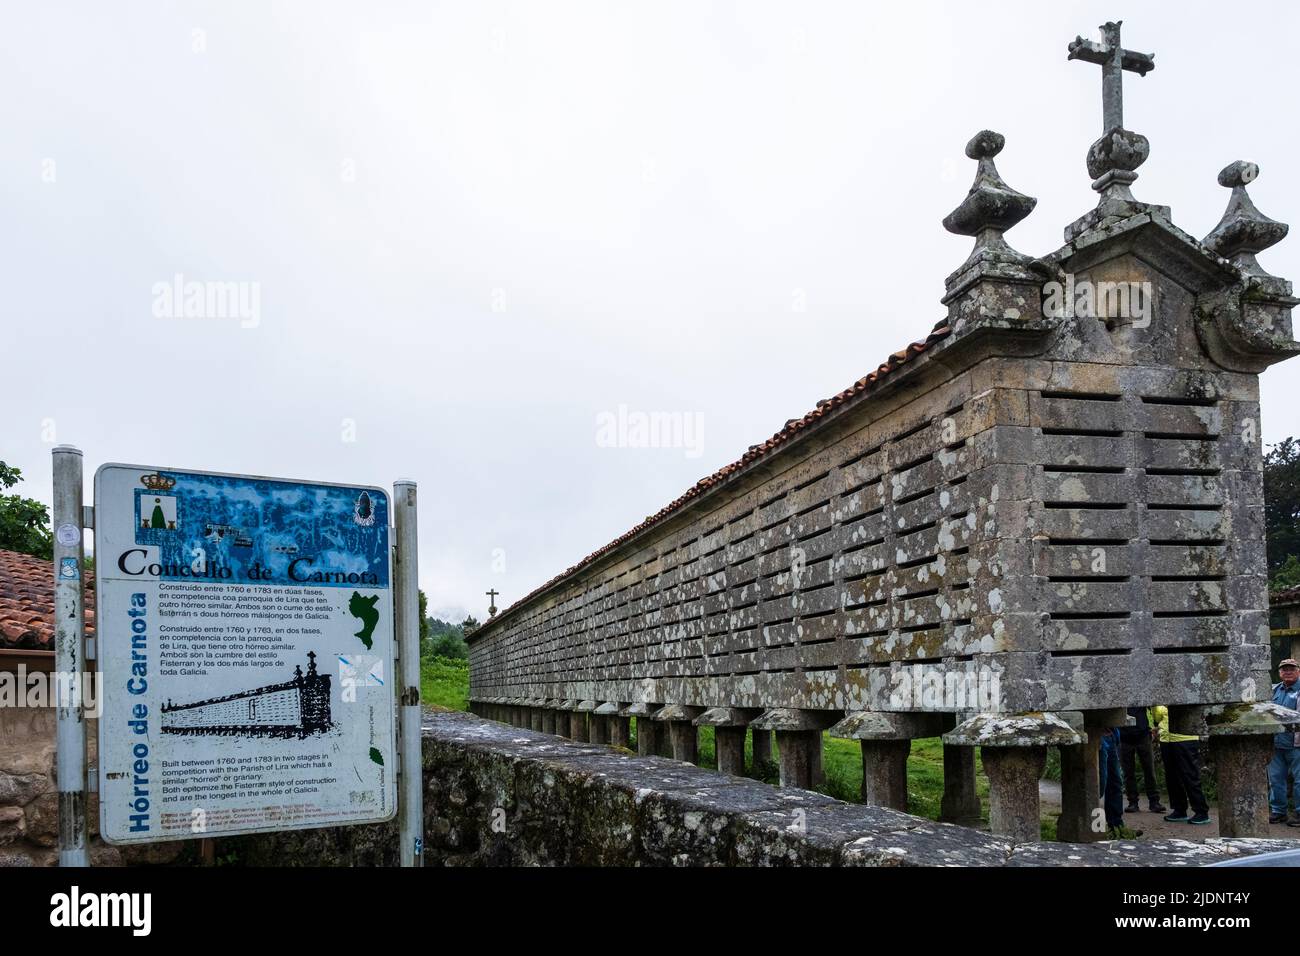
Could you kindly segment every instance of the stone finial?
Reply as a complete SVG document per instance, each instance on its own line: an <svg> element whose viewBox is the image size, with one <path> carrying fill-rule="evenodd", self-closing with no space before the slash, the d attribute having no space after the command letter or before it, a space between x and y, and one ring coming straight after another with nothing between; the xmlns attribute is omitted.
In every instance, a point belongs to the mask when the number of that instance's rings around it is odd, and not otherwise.
<svg viewBox="0 0 1300 956"><path fill-rule="evenodd" d="M1268 273L1257 263L1256 254L1280 242L1288 234L1289 226L1266 217L1256 208L1245 187L1259 175L1259 168L1256 164L1239 160L1225 167L1218 175L1219 184L1232 190L1227 207L1219 223L1203 240L1203 244L1219 255L1230 260L1247 275L1269 277Z"/></svg>
<svg viewBox="0 0 1300 956"><path fill-rule="evenodd" d="M978 133L970 140L965 149L966 157L979 161L975 180L965 200L943 220L944 227L955 234L979 237L980 241L996 238L1028 216L1036 204L1036 199L1022 194L1009 187L1001 178L994 163L994 159L1004 147L1005 137L988 129Z"/></svg>
<svg viewBox="0 0 1300 956"><path fill-rule="evenodd" d="M979 163L975 179L964 201L943 220L944 228L955 234L976 237L975 246L965 263L949 277L946 286L949 298L968 284L971 271L979 267L1027 267L1031 259L1009 247L1002 234L1027 217L1038 201L1009 187L997 171L994 160L1005 144L1005 138L996 132L984 130L975 135L966 146L965 154Z"/></svg>

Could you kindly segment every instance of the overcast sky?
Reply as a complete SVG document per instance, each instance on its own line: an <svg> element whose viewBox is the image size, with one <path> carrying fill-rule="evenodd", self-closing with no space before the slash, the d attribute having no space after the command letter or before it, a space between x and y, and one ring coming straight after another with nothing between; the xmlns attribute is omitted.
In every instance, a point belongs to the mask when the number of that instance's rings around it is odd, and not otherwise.
<svg viewBox="0 0 1300 956"><path fill-rule="evenodd" d="M982 127L1007 136L998 164L1008 183L1040 201L1008 240L1036 256L1058 248L1063 227L1095 204L1083 157L1101 130L1100 69L1064 57L1069 39L1123 16L1125 46L1157 55L1153 74L1125 77L1125 125L1150 137L1152 152L1133 190L1139 199L1171 205L1175 224L1200 237L1217 223L1229 194L1214 182L1219 168L1240 157L1263 167L1250 192L1265 215L1300 224L1300 125L1296 121L1300 6L1293 3L758 3L754 2L150 3L12 4L0 35L0 180L4 201L0 275L6 308L0 458L25 470L24 493L49 501L51 445L70 442L85 450L87 478L105 461L385 485L406 477L420 482L420 579L433 608L485 612L489 586L504 606L618 535L824 397L843 388L942 318L942 279L968 255L970 240L945 233L939 222L963 197L975 172L962 147ZM158 286L184 280L244 282L259 295L256 319L160 317ZM677 448L609 447L597 427L624 411L676 413L691 429ZM1299 432L1300 375L1284 366L1264 375L1264 440ZM1270 272L1300 280L1300 236L1260 256Z"/></svg>

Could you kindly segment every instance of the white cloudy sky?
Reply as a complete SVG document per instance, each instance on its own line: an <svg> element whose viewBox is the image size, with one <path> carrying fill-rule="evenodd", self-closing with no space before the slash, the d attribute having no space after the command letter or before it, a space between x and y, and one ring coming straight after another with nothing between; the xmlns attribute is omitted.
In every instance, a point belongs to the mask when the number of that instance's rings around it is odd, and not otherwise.
<svg viewBox="0 0 1300 956"><path fill-rule="evenodd" d="M612 538L928 329L941 317L942 278L966 256L970 240L945 234L939 220L962 199L974 171L961 149L984 126L1006 134L1002 174L1040 204L1009 239L1034 255L1057 248L1063 226L1093 205L1083 158L1101 123L1099 68L1065 61L1066 41L1123 15L1126 45L1158 55L1154 74L1126 78L1126 124L1153 142L1135 194L1171 206L1176 224L1199 236L1213 228L1228 197L1214 176L1231 159L1254 159L1264 170L1251 192L1264 213L1300 222L1300 135L1294 115L1300 6L1292 3L905 3L755 2L151 3L12 4L0 35L0 188L3 192L0 275L6 307L0 457L26 471L25 493L48 500L50 440L81 446L88 468L115 461L376 484L412 477L421 485L421 581L434 607L483 611L491 585L506 604ZM259 283L260 322L155 318L152 287L177 275ZM682 449L600 448L596 418L619 408L697 415L703 429L697 457ZM1300 399L1296 373L1280 367L1264 376L1266 441L1298 431L1291 414ZM1300 279L1300 236L1261 257L1271 272Z"/></svg>

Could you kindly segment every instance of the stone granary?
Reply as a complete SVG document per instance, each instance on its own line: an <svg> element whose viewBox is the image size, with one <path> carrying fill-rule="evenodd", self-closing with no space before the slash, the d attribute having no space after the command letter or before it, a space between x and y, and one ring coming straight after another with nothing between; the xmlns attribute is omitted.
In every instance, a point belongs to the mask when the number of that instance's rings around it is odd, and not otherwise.
<svg viewBox="0 0 1300 956"><path fill-rule="evenodd" d="M1062 840L1089 841L1098 832L1097 729L1125 723L1127 706L1168 704L1176 724L1207 736L1218 778L1222 835L1266 834L1265 768L1273 732L1300 719L1268 702L1269 637L1262 504L1259 372L1300 351L1292 336L1292 284L1267 274L1254 258L1288 231L1257 211L1246 191L1259 167L1234 161L1218 175L1230 194L1222 221L1201 241L1174 226L1169 208L1137 200L1130 189L1149 150L1146 138L1122 125L1121 74L1152 71L1154 58L1121 48L1118 24L1105 24L1101 42L1076 39L1067 54L1103 68L1103 130L1086 154L1098 205L1064 229L1064 246L1037 259L1009 247L1003 234L1031 213L1036 201L1005 184L994 165L1004 137L980 131L965 148L977 167L974 185L943 226L975 240L971 255L947 278L943 317L932 331L622 536L489 620L470 638L471 706L477 713L583 739L626 744L629 716L638 718L638 748L695 761L697 727L715 726L719 769L740 772L747 727L757 756L767 756L776 731L782 784L806 787L819 778L822 731L862 741L865 801L904 809L910 740L943 735L946 820L976 819L974 747L989 777L991 830L1027 841L1039 835L1038 781L1049 745L1062 748Z"/></svg>

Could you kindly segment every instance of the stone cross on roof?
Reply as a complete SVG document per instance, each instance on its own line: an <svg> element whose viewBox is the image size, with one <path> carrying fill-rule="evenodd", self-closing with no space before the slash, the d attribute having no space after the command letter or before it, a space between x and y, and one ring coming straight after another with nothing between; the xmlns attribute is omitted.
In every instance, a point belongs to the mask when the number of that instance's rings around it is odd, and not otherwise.
<svg viewBox="0 0 1300 956"><path fill-rule="evenodd" d="M1102 65L1103 85L1103 130L1101 136L1090 146L1087 157L1087 168L1093 180L1091 187L1101 195L1098 208L1066 228L1066 239L1070 242L1083 232L1142 211L1163 215L1168 213L1165 208L1138 203L1128 187L1139 177L1135 170L1149 157L1150 147L1147 138L1123 127L1122 73L1126 71L1144 75L1154 69L1154 55L1135 52L1122 48L1120 36L1121 22L1109 22L1102 25L1101 43L1079 37L1068 44L1068 58Z"/></svg>
<svg viewBox="0 0 1300 956"><path fill-rule="evenodd" d="M489 616L495 616L497 609L495 605L495 597L499 595L499 592L494 589L492 589L485 593L490 599Z"/></svg>
<svg viewBox="0 0 1300 956"><path fill-rule="evenodd" d="M1102 44L1078 36L1068 47L1068 58L1101 65L1103 69L1103 133L1123 126L1122 71L1136 72L1141 76L1154 69L1154 54L1143 54L1122 48L1120 37L1122 20L1102 25Z"/></svg>

